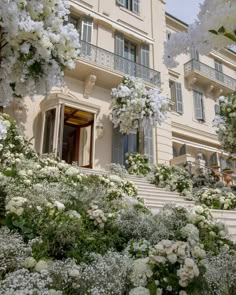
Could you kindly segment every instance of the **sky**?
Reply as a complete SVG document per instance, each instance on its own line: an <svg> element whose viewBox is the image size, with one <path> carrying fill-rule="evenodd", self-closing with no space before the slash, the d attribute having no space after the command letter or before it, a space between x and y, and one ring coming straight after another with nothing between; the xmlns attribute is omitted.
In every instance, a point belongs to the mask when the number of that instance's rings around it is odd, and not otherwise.
<svg viewBox="0 0 236 295"><path fill-rule="evenodd" d="M197 15L199 10L199 3L201 3L204 1L202 0L166 0L166 11L172 15L183 21L188 24L189 24L193 23L196 18Z"/></svg>

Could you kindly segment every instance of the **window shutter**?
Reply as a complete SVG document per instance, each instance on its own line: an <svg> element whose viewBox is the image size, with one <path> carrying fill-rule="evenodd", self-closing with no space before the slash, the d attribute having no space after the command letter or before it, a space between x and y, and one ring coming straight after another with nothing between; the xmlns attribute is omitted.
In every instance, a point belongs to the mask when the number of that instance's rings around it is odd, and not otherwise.
<svg viewBox="0 0 236 295"><path fill-rule="evenodd" d="M150 56L149 45L145 44L142 44L141 47L141 64L147 67L151 66L150 65L149 63L150 61Z"/></svg>
<svg viewBox="0 0 236 295"><path fill-rule="evenodd" d="M215 153L213 153L210 157L210 162L209 160L210 164L211 165L218 165L218 159L216 151Z"/></svg>
<svg viewBox="0 0 236 295"><path fill-rule="evenodd" d="M202 93L198 92L199 91L194 91L194 104L195 114L195 118L198 120L204 120L203 105L203 97Z"/></svg>
<svg viewBox="0 0 236 295"><path fill-rule="evenodd" d="M186 144L183 144L180 149L179 155L182 156L180 155L185 155L187 153L187 149Z"/></svg>
<svg viewBox="0 0 236 295"><path fill-rule="evenodd" d="M178 157L178 153L177 148L173 146L172 148L173 154L174 159L176 157Z"/></svg>
<svg viewBox="0 0 236 295"><path fill-rule="evenodd" d="M128 139L128 149L127 151L128 153L137 152L137 133L138 132L134 131L132 132L127 135Z"/></svg>
<svg viewBox="0 0 236 295"><path fill-rule="evenodd" d="M117 0L117 2L116 0L117 4L125 7L125 4L126 0Z"/></svg>
<svg viewBox="0 0 236 295"><path fill-rule="evenodd" d="M199 54L197 50L193 47L191 50L191 59L193 59L199 61Z"/></svg>
<svg viewBox="0 0 236 295"><path fill-rule="evenodd" d="M174 112L176 109L176 95L175 82L170 80L169 83L170 92L172 103L173 101L173 105L171 107Z"/></svg>
<svg viewBox="0 0 236 295"><path fill-rule="evenodd" d="M133 0L132 3L132 11L137 14L139 14L139 0Z"/></svg>
<svg viewBox="0 0 236 295"><path fill-rule="evenodd" d="M215 72L216 79L223 82L224 80L223 70L222 63L216 60L215 61L215 66L216 74Z"/></svg>
<svg viewBox="0 0 236 295"><path fill-rule="evenodd" d="M144 128L144 153L148 155L150 163L153 163L154 161L154 156L153 139L153 128L150 126Z"/></svg>
<svg viewBox="0 0 236 295"><path fill-rule="evenodd" d="M176 98L176 112L181 113L179 114L183 114L183 105L182 92L181 83L177 82L175 82Z"/></svg>
<svg viewBox="0 0 236 295"><path fill-rule="evenodd" d="M82 30L81 37L82 41L84 41L88 43L91 43L92 41L92 34L93 26L93 22L92 18L88 17L84 17L82 21Z"/></svg>
<svg viewBox="0 0 236 295"><path fill-rule="evenodd" d="M120 56L124 57L124 35L122 33L118 32L117 31L115 38L115 53Z"/></svg>
<svg viewBox="0 0 236 295"><path fill-rule="evenodd" d="M220 115L220 106L217 104L215 104L215 115Z"/></svg>
<svg viewBox="0 0 236 295"><path fill-rule="evenodd" d="M227 167L227 163L225 159L221 157L220 160L220 166L222 170L226 168Z"/></svg>
<svg viewBox="0 0 236 295"><path fill-rule="evenodd" d="M124 54L124 35L122 33L118 32L117 32L115 36L115 54L118 56L115 56L114 63L115 69L116 69L122 72L124 71L124 58L123 60Z"/></svg>
<svg viewBox="0 0 236 295"><path fill-rule="evenodd" d="M119 128L113 128L112 143L112 162L118 164L124 165L124 156L125 158L123 146L124 142L124 136L119 132Z"/></svg>

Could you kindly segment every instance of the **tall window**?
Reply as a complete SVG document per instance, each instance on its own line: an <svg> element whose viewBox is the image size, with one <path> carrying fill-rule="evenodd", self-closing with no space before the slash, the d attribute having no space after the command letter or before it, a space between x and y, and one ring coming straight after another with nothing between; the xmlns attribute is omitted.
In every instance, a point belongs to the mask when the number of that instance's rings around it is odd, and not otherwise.
<svg viewBox="0 0 236 295"><path fill-rule="evenodd" d="M93 24L93 20L92 18L87 16L81 17L82 18L72 15L70 15L69 18L69 22L73 24L78 31L80 35L81 40L85 42L81 44L81 54L87 55L91 55L91 46L92 40Z"/></svg>
<svg viewBox="0 0 236 295"><path fill-rule="evenodd" d="M194 106L195 118L200 121L204 121L205 119L204 111L203 94L200 92L195 90L193 91L194 99Z"/></svg>
<svg viewBox="0 0 236 295"><path fill-rule="evenodd" d="M173 110L179 113L179 114L183 114L183 105L182 92L181 83L180 83L173 81L170 80L169 83L171 98L171 99L174 104L172 110Z"/></svg>
<svg viewBox="0 0 236 295"><path fill-rule="evenodd" d="M124 35L120 32L116 32L115 37L115 68L125 73L133 76L137 76L144 79L148 79L150 74L149 70L150 52L148 44L141 44L140 46L134 43L127 39L125 39ZM144 66L144 67L137 66L137 61Z"/></svg>
<svg viewBox="0 0 236 295"><path fill-rule="evenodd" d="M214 61L215 65L215 70L216 70L215 74L215 78L218 80L223 82L224 80L223 67L221 62L217 60Z"/></svg>
<svg viewBox="0 0 236 295"><path fill-rule="evenodd" d="M137 14L139 14L140 9L139 5L140 6L139 0L117 0L117 4L124 7L129 10Z"/></svg>

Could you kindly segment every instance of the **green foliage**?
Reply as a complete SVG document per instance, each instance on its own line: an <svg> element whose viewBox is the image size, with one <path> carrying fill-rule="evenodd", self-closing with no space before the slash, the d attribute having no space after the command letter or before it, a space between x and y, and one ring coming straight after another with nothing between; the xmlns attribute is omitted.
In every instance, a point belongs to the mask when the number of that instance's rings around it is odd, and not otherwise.
<svg viewBox="0 0 236 295"><path fill-rule="evenodd" d="M159 187L163 187L167 188L172 191L176 191L180 193L191 192L192 190L192 183L191 178L188 172L182 168L175 166L169 166L162 164L161 164L157 166L156 167L153 172L153 176L152 183L156 184Z"/></svg>
<svg viewBox="0 0 236 295"><path fill-rule="evenodd" d="M127 153L126 156L126 163L128 167L128 170L129 174L140 175L146 176L151 170L148 157L147 155L136 153Z"/></svg>

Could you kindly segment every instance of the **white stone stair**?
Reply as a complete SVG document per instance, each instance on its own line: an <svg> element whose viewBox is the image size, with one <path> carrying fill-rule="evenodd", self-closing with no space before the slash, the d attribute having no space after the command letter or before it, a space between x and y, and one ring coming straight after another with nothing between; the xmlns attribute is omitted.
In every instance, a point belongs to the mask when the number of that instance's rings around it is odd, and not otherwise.
<svg viewBox="0 0 236 295"><path fill-rule="evenodd" d="M183 206L188 207L194 206L194 202L185 200L183 196L182 196L176 192L172 192L168 191L163 188L157 188L154 184L150 184L150 182L144 177L140 177L129 175L127 175L127 179L134 183L138 190L138 196L144 199L144 204L154 212L158 212L165 204L170 204L172 203ZM236 211L218 210L211 210L214 218L226 224L228 228L231 238L236 242ZM107 175L112 174L108 171L102 170L94 170L85 168L81 168L81 172L86 174Z"/></svg>

